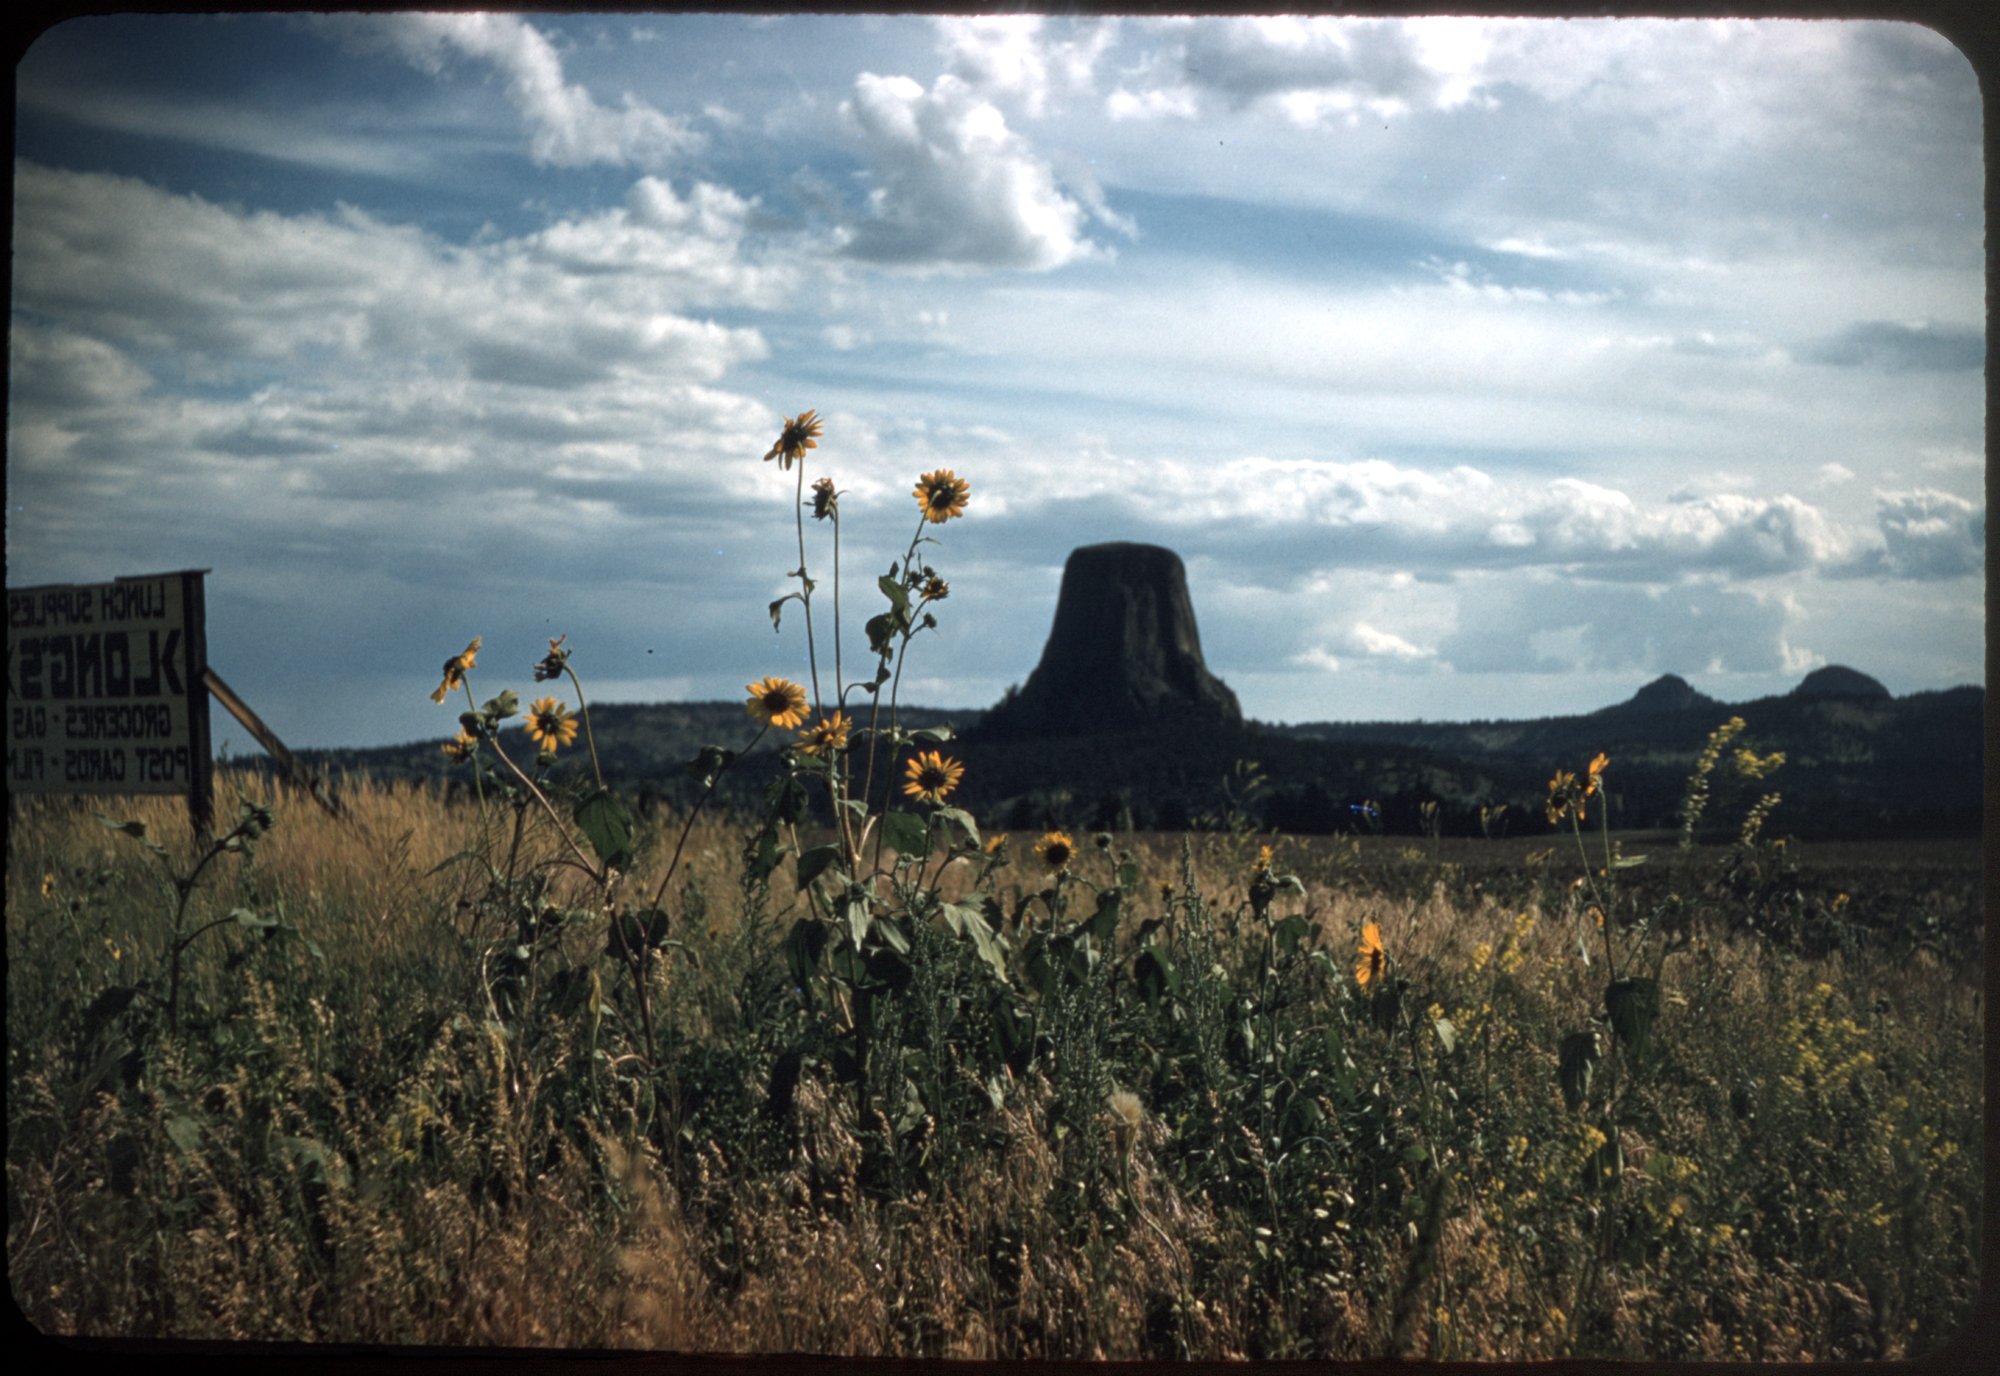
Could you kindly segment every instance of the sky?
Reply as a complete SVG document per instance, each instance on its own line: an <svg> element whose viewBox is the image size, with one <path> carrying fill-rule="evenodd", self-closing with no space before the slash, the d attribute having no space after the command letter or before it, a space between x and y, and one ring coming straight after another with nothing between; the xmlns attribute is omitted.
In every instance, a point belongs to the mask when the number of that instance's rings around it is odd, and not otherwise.
<svg viewBox="0 0 2000 1376"><path fill-rule="evenodd" d="M18 65L6 504L9 587L207 567L209 662L292 747L375 745L451 735L456 714L429 701L443 661L482 636L475 691L538 693L529 669L564 634L593 703L720 699L809 664L795 603L774 632L768 603L798 585L797 474L763 460L786 418L813 408L825 425L804 475L837 483L848 678L885 570L917 531L916 479L944 467L969 483L968 508L920 552L951 587L905 665L904 702L987 707L1040 660L1068 551L1109 539L1162 543L1184 559L1206 661L1260 721L1508 718L1592 711L1669 672L1728 702L1785 691L1823 664L1854 666L1901 693L1984 681L1985 504L1982 109L1971 63L1933 30L1899 22L461 14L94 16L49 29ZM816 630L830 632L831 528L805 521ZM218 709L216 739L256 749Z"/></svg>

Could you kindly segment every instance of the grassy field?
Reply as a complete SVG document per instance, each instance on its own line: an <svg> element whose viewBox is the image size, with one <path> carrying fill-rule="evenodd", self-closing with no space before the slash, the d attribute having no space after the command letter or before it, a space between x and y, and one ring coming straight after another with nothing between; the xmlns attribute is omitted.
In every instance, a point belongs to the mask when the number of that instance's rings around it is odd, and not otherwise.
<svg viewBox="0 0 2000 1376"><path fill-rule="evenodd" d="M1977 844L1799 847L1764 839L1682 853L1671 838L1576 833L1531 843L1376 837L1292 841L1233 832L1069 838L1074 855L953 833L933 811L913 863L881 860L879 901L857 904L822 872L834 847L801 823L637 815L629 838L579 803L576 826L627 872L599 884L527 798L447 805L430 791L350 783L347 822L254 781L219 809L236 842L204 867L178 802L112 800L108 827L86 802L18 800L6 871L8 1277L28 1320L46 1334L985 1357L1910 1357L1937 1348L1968 1322L1980 1284L1983 933Z"/></svg>

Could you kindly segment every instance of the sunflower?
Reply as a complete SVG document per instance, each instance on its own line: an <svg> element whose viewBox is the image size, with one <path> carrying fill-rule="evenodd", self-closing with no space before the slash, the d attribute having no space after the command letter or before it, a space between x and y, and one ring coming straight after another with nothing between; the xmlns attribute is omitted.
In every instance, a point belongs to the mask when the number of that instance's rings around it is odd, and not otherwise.
<svg viewBox="0 0 2000 1376"><path fill-rule="evenodd" d="M552 680L561 676L565 670L570 651L562 647L567 638L565 634L549 641L549 654L534 666L533 675L535 681L540 682Z"/></svg>
<svg viewBox="0 0 2000 1376"><path fill-rule="evenodd" d="M1550 824L1558 823L1575 806L1577 789L1576 777L1572 772L1558 769L1549 783L1546 813ZM1577 815L1582 819L1580 808Z"/></svg>
<svg viewBox="0 0 2000 1376"><path fill-rule="evenodd" d="M779 439L764 456L764 460L779 459L782 470L788 471L793 461L803 459L805 451L816 447L816 439L822 432L822 424L812 409L785 420Z"/></svg>
<svg viewBox="0 0 2000 1376"><path fill-rule="evenodd" d="M552 753L574 741L578 728L578 721L570 715L566 705L552 698L543 698L535 702L527 715L526 730L530 738L538 743L543 749Z"/></svg>
<svg viewBox="0 0 2000 1376"><path fill-rule="evenodd" d="M453 762L462 762L470 758L474 752L478 738L462 727L457 736L452 740L442 743L441 752Z"/></svg>
<svg viewBox="0 0 2000 1376"><path fill-rule="evenodd" d="M1379 927L1374 921L1368 921L1364 925L1357 949L1355 976L1357 983L1364 987L1381 979L1385 967L1386 956Z"/></svg>
<svg viewBox="0 0 2000 1376"><path fill-rule="evenodd" d="M941 524L964 513L969 493L969 485L965 480L957 478L950 469L941 469L922 476L913 492L928 523Z"/></svg>
<svg viewBox="0 0 2000 1376"><path fill-rule="evenodd" d="M790 729L804 722L808 712L805 692L801 686L786 679L766 678L747 686L745 690L750 696L746 703L747 713L761 725Z"/></svg>
<svg viewBox="0 0 2000 1376"><path fill-rule="evenodd" d="M812 488L813 507L812 514L815 520L823 520L837 512L837 495L832 478L823 477L814 481Z"/></svg>
<svg viewBox="0 0 2000 1376"><path fill-rule="evenodd" d="M1271 871L1274 860L1274 848L1269 845L1260 845L1257 859L1253 867L1256 872L1267 874Z"/></svg>
<svg viewBox="0 0 2000 1376"><path fill-rule="evenodd" d="M904 794L921 801L940 803L958 784L964 771L960 763L933 751L920 754L908 762Z"/></svg>
<svg viewBox="0 0 2000 1376"><path fill-rule="evenodd" d="M447 660L443 667L443 680L437 690L431 695L433 702L441 704L449 691L458 687L464 680L465 673L475 666L476 656L482 642L482 637L475 637L462 653Z"/></svg>
<svg viewBox="0 0 2000 1376"><path fill-rule="evenodd" d="M1587 797L1595 795L1601 787L1601 777L1610 760L1607 754L1599 752L1587 767L1583 791L1583 796Z"/></svg>
<svg viewBox="0 0 2000 1376"><path fill-rule="evenodd" d="M802 731L797 748L805 755L822 756L847 750L850 723L843 713L837 712Z"/></svg>
<svg viewBox="0 0 2000 1376"><path fill-rule="evenodd" d="M1074 858L1076 853L1074 841L1066 832L1052 831L1047 833L1036 843L1035 852L1046 868L1053 872L1060 872L1066 869Z"/></svg>

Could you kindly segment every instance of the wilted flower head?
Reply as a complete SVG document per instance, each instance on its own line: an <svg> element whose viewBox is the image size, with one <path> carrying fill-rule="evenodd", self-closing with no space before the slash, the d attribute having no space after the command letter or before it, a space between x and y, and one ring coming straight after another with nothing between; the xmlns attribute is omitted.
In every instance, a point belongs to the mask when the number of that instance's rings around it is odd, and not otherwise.
<svg viewBox="0 0 2000 1376"><path fill-rule="evenodd" d="M566 705L552 698L544 698L533 703L526 719L526 733L544 750L553 752L573 742L578 730L578 720L570 715Z"/></svg>
<svg viewBox="0 0 2000 1376"><path fill-rule="evenodd" d="M570 651L562 647L566 639L566 634L549 640L549 654L535 665L533 674L535 681L540 682L556 679L563 674Z"/></svg>
<svg viewBox="0 0 2000 1376"><path fill-rule="evenodd" d="M745 691L750 695L746 703L747 714L761 725L788 729L798 726L807 717L807 700L802 686L785 679L766 678L747 686Z"/></svg>
<svg viewBox="0 0 2000 1376"><path fill-rule="evenodd" d="M923 512L925 520L931 523L941 524L964 513L969 495L969 485L965 480L957 478L950 469L941 469L922 476L913 492Z"/></svg>
<svg viewBox="0 0 2000 1376"><path fill-rule="evenodd" d="M822 432L822 425L813 410L808 410L793 418L786 419L777 441L765 455L764 460L778 459L782 470L788 470L793 462L803 458L805 451L816 447L816 439Z"/></svg>
<svg viewBox="0 0 2000 1376"><path fill-rule="evenodd" d="M478 738L462 726L456 737L452 740L444 742L441 746L442 753L453 762L462 762L470 758L476 747Z"/></svg>
<svg viewBox="0 0 2000 1376"><path fill-rule="evenodd" d="M482 637L475 637L469 644L464 652L445 661L443 668L443 680L438 688L432 695L433 702L441 704L448 692L462 684L466 672L475 666L477 653L482 643Z"/></svg>
<svg viewBox="0 0 2000 1376"><path fill-rule="evenodd" d="M814 480L812 487L813 505L812 514L815 520L824 520L837 511L837 494L832 480L828 476Z"/></svg>
<svg viewBox="0 0 2000 1376"><path fill-rule="evenodd" d="M955 760L944 757L939 751L923 752L908 762L904 794L921 801L938 803L957 786L963 774L963 766Z"/></svg>
<svg viewBox="0 0 2000 1376"><path fill-rule="evenodd" d="M919 597L921 601L941 601L949 596L949 584L926 565L922 571L922 576L918 584Z"/></svg>

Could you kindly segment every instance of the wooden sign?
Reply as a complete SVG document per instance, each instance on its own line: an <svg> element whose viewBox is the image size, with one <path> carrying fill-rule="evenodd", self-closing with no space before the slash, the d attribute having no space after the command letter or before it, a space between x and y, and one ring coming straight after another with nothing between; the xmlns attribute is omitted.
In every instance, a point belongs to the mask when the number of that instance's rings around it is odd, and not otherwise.
<svg viewBox="0 0 2000 1376"><path fill-rule="evenodd" d="M8 789L21 793L185 793L198 827L206 827L212 804L212 764L208 709L203 569L126 578L93 585L52 585L6 590L8 621L6 692Z"/></svg>

